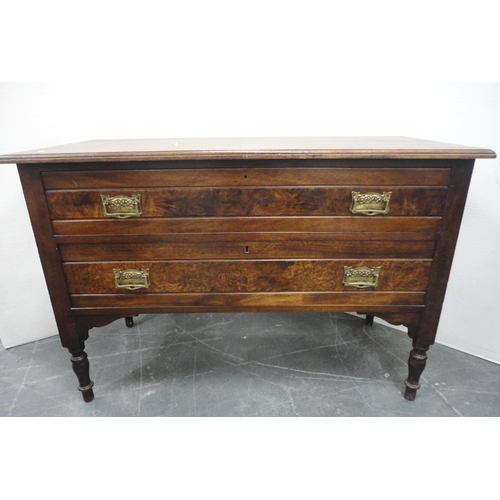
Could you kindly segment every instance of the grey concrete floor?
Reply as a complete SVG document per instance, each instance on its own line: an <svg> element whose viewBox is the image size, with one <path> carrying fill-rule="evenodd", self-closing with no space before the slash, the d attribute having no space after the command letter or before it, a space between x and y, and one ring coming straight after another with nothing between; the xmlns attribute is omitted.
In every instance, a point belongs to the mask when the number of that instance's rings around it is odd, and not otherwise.
<svg viewBox="0 0 500 500"><path fill-rule="evenodd" d="M282 416L325 417L500 416L500 366L437 344L431 346L427 365L415 402L408 402L403 397L403 381L407 375L407 361L412 342L404 332L381 325L365 326L364 320L351 315L334 313L288 313L142 315L135 319L135 328L127 328L123 320L92 330L86 345L96 398L92 403L84 403L77 389L77 381L70 365L69 354L55 337L10 349L0 348L0 416L39 417L62 416L177 416Z"/></svg>

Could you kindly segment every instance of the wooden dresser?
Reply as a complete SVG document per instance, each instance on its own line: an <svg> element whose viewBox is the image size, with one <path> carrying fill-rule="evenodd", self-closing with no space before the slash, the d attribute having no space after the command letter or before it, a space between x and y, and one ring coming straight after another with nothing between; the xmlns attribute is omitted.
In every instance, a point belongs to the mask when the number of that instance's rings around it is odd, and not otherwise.
<svg viewBox="0 0 500 500"><path fill-rule="evenodd" d="M85 402L94 399L88 359L83 347L90 329L123 318L133 327L133 317L142 313L261 311L337 311L366 313L368 323L375 315L393 324L405 325L413 342L404 397L414 400L430 346L434 341L475 158L495 158L494 151L400 137L295 138L200 139L91 141L0 157L0 162L17 164L61 340L71 354L71 360Z"/></svg>

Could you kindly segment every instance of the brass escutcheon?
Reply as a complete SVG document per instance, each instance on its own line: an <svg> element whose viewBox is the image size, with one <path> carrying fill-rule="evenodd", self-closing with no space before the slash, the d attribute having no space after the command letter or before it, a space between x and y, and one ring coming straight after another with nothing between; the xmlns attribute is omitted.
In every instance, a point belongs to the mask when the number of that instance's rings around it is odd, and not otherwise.
<svg viewBox="0 0 500 500"><path fill-rule="evenodd" d="M120 218L138 217L142 214L141 201L141 195L135 195L135 194L130 197L122 195L111 197L107 195L101 195L105 217Z"/></svg>
<svg viewBox="0 0 500 500"><path fill-rule="evenodd" d="M364 267L353 268L352 266L344 266L344 270L343 285L347 287L353 287L362 289L371 287L375 287L378 285L378 281L381 268L377 267L370 268Z"/></svg>
<svg viewBox="0 0 500 500"><path fill-rule="evenodd" d="M149 288L150 284L150 273L149 269L128 269L124 270L118 269L113 269L115 280L116 288L123 289L131 290L135 290L145 288Z"/></svg>
<svg viewBox="0 0 500 500"><path fill-rule="evenodd" d="M366 193L354 192L351 193L352 197L352 201L350 211L354 214L360 214L372 216L375 215L383 215L389 213L389 203L392 192L383 192L382 194L371 192Z"/></svg>

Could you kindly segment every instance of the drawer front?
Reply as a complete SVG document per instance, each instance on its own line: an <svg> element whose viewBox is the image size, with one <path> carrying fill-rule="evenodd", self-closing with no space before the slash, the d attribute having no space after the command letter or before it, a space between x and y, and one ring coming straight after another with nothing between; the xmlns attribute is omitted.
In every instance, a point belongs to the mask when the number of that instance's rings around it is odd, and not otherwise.
<svg viewBox="0 0 500 500"><path fill-rule="evenodd" d="M74 237L62 238L59 247L61 258L66 262L156 260L222 259L288 259L305 258L309 259L362 258L380 258L430 259L434 255L435 239L424 239L419 235L396 233L390 239L388 235L341 233L263 233L181 234L175 233L170 235L140 235L130 236L124 241L123 237L118 235Z"/></svg>
<svg viewBox="0 0 500 500"><path fill-rule="evenodd" d="M42 173L44 185L47 190L114 188L128 188L132 186L139 188L169 187L260 186L313 186L325 185L340 186L344 185L371 186L375 185L412 186L447 186L449 181L450 168L359 168L306 168L302 167L286 168L275 167L271 168L260 168L256 167L236 168L208 168L121 170L107 170L46 172Z"/></svg>
<svg viewBox="0 0 500 500"><path fill-rule="evenodd" d="M137 262L71 263L64 264L64 269L71 294L109 294L120 293L131 294L251 292L257 293L323 291L345 291L363 293L370 291L426 291L432 261L428 260L264 260L219 261L147 261ZM126 288L130 278L132 289Z"/></svg>
<svg viewBox="0 0 500 500"><path fill-rule="evenodd" d="M172 218L194 217L293 216L341 216L352 215L356 207L353 201L354 197L379 197L380 201L374 205L382 207L384 216L440 216L443 212L447 189L442 187L362 186L355 185L343 187L290 187L200 188L196 187L178 188L140 188L97 190L64 190L47 192L47 200L52 220L77 219L100 219L109 217ZM371 205L358 202L357 208ZM358 211L356 217L362 216Z"/></svg>

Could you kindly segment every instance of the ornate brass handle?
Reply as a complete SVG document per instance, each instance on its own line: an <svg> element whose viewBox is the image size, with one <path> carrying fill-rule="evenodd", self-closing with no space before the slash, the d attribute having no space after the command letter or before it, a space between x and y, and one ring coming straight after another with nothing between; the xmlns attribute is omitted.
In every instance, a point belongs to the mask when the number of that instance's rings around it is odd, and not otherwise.
<svg viewBox="0 0 500 500"><path fill-rule="evenodd" d="M376 215L383 215L389 213L389 203L392 192L383 192L382 194L371 192L362 194L359 192L352 191L352 202L350 210L353 214Z"/></svg>
<svg viewBox="0 0 500 500"><path fill-rule="evenodd" d="M122 218L138 217L142 214L141 201L141 195L132 195L131 197L120 195L113 197L106 195L101 195L105 217Z"/></svg>
<svg viewBox="0 0 500 500"><path fill-rule="evenodd" d="M145 288L149 288L150 284L150 273L149 269L128 269L124 270L118 269L113 269L115 280L116 288L122 289L135 290Z"/></svg>
<svg viewBox="0 0 500 500"><path fill-rule="evenodd" d="M347 287L352 287L364 289L370 287L375 287L378 285L378 281L381 268L379 267L375 267L371 268L363 267L354 268L350 266L344 266L344 271L343 284Z"/></svg>

